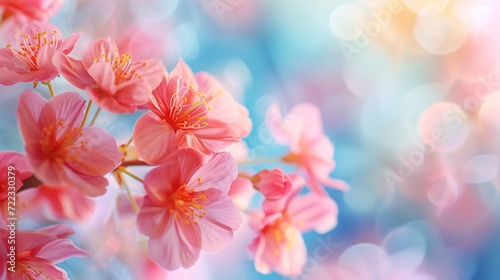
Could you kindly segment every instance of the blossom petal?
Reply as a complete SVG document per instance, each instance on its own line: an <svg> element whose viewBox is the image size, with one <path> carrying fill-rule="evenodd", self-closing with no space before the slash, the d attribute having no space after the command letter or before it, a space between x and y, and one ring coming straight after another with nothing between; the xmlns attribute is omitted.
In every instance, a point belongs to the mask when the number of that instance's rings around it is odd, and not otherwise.
<svg viewBox="0 0 500 280"><path fill-rule="evenodd" d="M146 195L143 200L140 210L137 217L137 225L141 233L148 236L152 238L157 238L161 236L164 232L167 225L171 224L172 216L161 206L159 206L157 202L153 200L152 196Z"/></svg>
<svg viewBox="0 0 500 280"><path fill-rule="evenodd" d="M136 106L144 104L148 102L150 98L152 89L141 79L135 79L130 81L125 82L119 85L116 90L115 97L118 102L126 106Z"/></svg>
<svg viewBox="0 0 500 280"><path fill-rule="evenodd" d="M201 249L205 251L214 252L223 248L231 242L233 237L233 231L240 227L242 220L241 214L232 201L228 196L222 196L215 202L207 206L205 210L207 214L205 217L198 220L199 226L201 230Z"/></svg>
<svg viewBox="0 0 500 280"><path fill-rule="evenodd" d="M175 142L175 132L171 126L152 112L148 112L139 118L135 125L133 133L135 147L140 157L144 159L148 163L153 165L163 163L168 155L177 149Z"/></svg>
<svg viewBox="0 0 500 280"><path fill-rule="evenodd" d="M143 62L140 62L141 66L135 73L141 77L140 79L148 85L151 90L155 89L160 83L163 77L164 71L164 67L161 60L155 59L150 59Z"/></svg>
<svg viewBox="0 0 500 280"><path fill-rule="evenodd" d="M240 141L240 137L237 131L232 128L229 124L215 119L207 120L208 126L202 129L197 130L192 132L202 143L212 151L216 152L221 151L231 145L232 143Z"/></svg>
<svg viewBox="0 0 500 280"><path fill-rule="evenodd" d="M164 204L167 200L169 195L182 185L179 174L181 173L181 166L175 161L168 161L167 163L161 166L157 167L152 170L145 176L144 181L144 185L147 196L155 203L159 205ZM166 174L171 174L171 176L166 176Z"/></svg>
<svg viewBox="0 0 500 280"><path fill-rule="evenodd" d="M72 127L79 126L82 121L84 116L83 112L85 108L85 99L75 92L68 92L66 93L57 95L51 99L48 105L44 107L40 115L39 123L39 127L45 127L51 124L56 124L63 119L65 127Z"/></svg>
<svg viewBox="0 0 500 280"><path fill-rule="evenodd" d="M58 225L49 226L42 228L36 231L43 233L53 236L57 238L64 238L74 234L75 232L69 225L63 224L56 224Z"/></svg>
<svg viewBox="0 0 500 280"><path fill-rule="evenodd" d="M82 61L66 56L61 53L55 53L53 58L53 62L56 67L61 75L68 81L77 88L84 89L89 86L96 84L94 80L87 71L82 62Z"/></svg>
<svg viewBox="0 0 500 280"><path fill-rule="evenodd" d="M65 184L74 187L76 187L87 196L94 197L102 195L106 193L106 188L109 183L107 179L101 176L92 176L80 173L70 168L64 167L64 170L59 172L64 176L63 181Z"/></svg>
<svg viewBox="0 0 500 280"><path fill-rule="evenodd" d="M115 85L116 75L111 66L111 65L105 62L96 62L91 65L87 69L88 73L93 79L101 90L104 92L108 93L113 96L116 90ZM99 99L98 96L94 96L95 98Z"/></svg>
<svg viewBox="0 0 500 280"><path fill-rule="evenodd" d="M63 41L58 47L58 50L62 52L62 53L66 55L70 53L73 49L75 46L77 42L83 34L83 32L78 32L80 33L75 33L71 34L65 39Z"/></svg>
<svg viewBox="0 0 500 280"><path fill-rule="evenodd" d="M69 156L70 157L73 155L79 158L77 161L69 161L68 164L70 166L75 170L84 174L95 176L102 176L108 173L117 167L121 162L122 155L117 146L116 141L112 135L100 128L90 127L82 127L82 132L81 136L77 138Z"/></svg>
<svg viewBox="0 0 500 280"><path fill-rule="evenodd" d="M30 73L36 74L36 77L31 78L35 81L49 81L53 79L58 75L58 69L54 66L53 61L54 54L56 53L55 49L47 45L43 45L39 50L36 59L37 66L37 70L30 71Z"/></svg>
<svg viewBox="0 0 500 280"><path fill-rule="evenodd" d="M43 108L48 102L47 100L43 98L40 94L31 90L25 90L21 95L19 99L19 103L18 108L16 112L16 116L19 122L21 134L22 134L26 144L29 146L35 143L42 138L41 132L38 126L38 119Z"/></svg>
<svg viewBox="0 0 500 280"><path fill-rule="evenodd" d="M187 185L188 188L192 188L198 191L209 188L215 188L220 190L223 194L227 194L231 184L237 176L238 172L236 163L229 153L225 152L216 153L207 163L203 165L192 175L191 179ZM197 182L199 177L201 181L201 185Z"/></svg>
<svg viewBox="0 0 500 280"><path fill-rule="evenodd" d="M179 225L172 221L166 228L165 232L158 238L151 238L148 242L148 253L151 259L167 270L174 270L181 267L186 268L193 266L199 257L200 253L199 249L194 248L188 244L180 234Z"/></svg>
<svg viewBox="0 0 500 280"><path fill-rule="evenodd" d="M330 197L318 195L314 193L310 193L305 195L299 196L292 200L288 206L288 211L295 225L299 228L301 232L306 232L313 229L319 233L325 233L336 227L338 220L338 206Z"/></svg>
<svg viewBox="0 0 500 280"><path fill-rule="evenodd" d="M46 202L48 208L51 209L51 213L57 218L62 219L66 219L78 221L85 221L94 211L94 202L77 189L70 186L64 186L54 187L45 185L41 185L38 189L38 196Z"/></svg>
<svg viewBox="0 0 500 280"><path fill-rule="evenodd" d="M135 106L130 106L122 104L115 99L112 95L112 93L106 91L101 88L93 86L84 88L91 99L102 108L114 113L122 114L125 113L133 113L137 110Z"/></svg>
<svg viewBox="0 0 500 280"><path fill-rule="evenodd" d="M91 256L90 254L83 250L75 246L71 240L67 239L60 239L52 242L46 245L37 253L37 257L38 257L53 261L54 263L58 263L66 260L72 257L80 257Z"/></svg>
<svg viewBox="0 0 500 280"><path fill-rule="evenodd" d="M21 274L21 272L27 272L26 274L14 276L12 279L54 279L69 280L67 273L63 270L57 267L51 262L45 259L36 257L32 257L27 261L23 262L19 262L18 267L15 274ZM15 277L19 276L20 278Z"/></svg>
<svg viewBox="0 0 500 280"><path fill-rule="evenodd" d="M93 63L101 61L106 62L106 57L109 62L113 62L116 55L118 55L117 48L116 44L112 40L108 38L109 39L100 38L88 44L84 51L82 55L82 62L85 68L89 69Z"/></svg>

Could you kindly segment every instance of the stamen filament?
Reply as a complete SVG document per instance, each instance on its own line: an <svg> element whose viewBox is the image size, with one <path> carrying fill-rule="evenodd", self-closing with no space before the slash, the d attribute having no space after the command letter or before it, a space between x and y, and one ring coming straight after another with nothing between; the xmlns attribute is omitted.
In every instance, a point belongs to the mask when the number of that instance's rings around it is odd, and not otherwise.
<svg viewBox="0 0 500 280"><path fill-rule="evenodd" d="M133 142L133 136L131 136L131 137L126 144L125 143L124 149L127 149L129 145Z"/></svg>
<svg viewBox="0 0 500 280"><path fill-rule="evenodd" d="M84 116L84 117L80 125L80 128L82 128L85 124L86 121L92 105L92 100L89 100Z"/></svg>
<svg viewBox="0 0 500 280"><path fill-rule="evenodd" d="M253 178L253 176L244 174L242 173L238 173L238 177L243 178L249 179L251 181Z"/></svg>
<svg viewBox="0 0 500 280"><path fill-rule="evenodd" d="M101 110L101 108L99 107L96 112L89 126L93 126Z"/></svg>
<svg viewBox="0 0 500 280"><path fill-rule="evenodd" d="M121 167L120 166L119 171L122 172L136 180L142 183L143 183L143 179L142 179L136 175L127 170L123 167Z"/></svg>
<svg viewBox="0 0 500 280"><path fill-rule="evenodd" d="M53 96L54 98L55 94L54 89L52 85L51 81L47 81L49 82L42 82L42 84L46 85L48 88L52 98Z"/></svg>
<svg viewBox="0 0 500 280"><path fill-rule="evenodd" d="M124 188L125 189L130 202L132 208L135 214L137 214L139 212L139 208L136 201L135 200L131 193L130 189L125 181L122 181L122 184Z"/></svg>

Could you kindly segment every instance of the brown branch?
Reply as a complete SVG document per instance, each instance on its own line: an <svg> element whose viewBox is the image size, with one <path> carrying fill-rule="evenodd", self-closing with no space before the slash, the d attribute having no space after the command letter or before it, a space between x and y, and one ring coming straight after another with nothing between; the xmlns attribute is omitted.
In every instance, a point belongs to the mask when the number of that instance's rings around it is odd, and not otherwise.
<svg viewBox="0 0 500 280"><path fill-rule="evenodd" d="M28 189L35 188L36 188L43 184L40 180L33 175L33 176L30 177L22 181L23 182L23 186L16 192L18 193Z"/></svg>
<svg viewBox="0 0 500 280"><path fill-rule="evenodd" d="M150 165L141 160L130 160L128 161L123 161L121 165L119 165L125 167L132 166L148 166Z"/></svg>

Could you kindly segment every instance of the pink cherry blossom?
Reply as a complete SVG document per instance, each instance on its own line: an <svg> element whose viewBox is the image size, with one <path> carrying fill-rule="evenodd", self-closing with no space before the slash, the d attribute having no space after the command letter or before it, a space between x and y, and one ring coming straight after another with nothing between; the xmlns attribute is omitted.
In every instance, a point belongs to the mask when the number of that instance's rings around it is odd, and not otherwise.
<svg viewBox="0 0 500 280"><path fill-rule="evenodd" d="M232 183L228 195L232 198L233 202L238 208L243 210L248 208L251 202L252 196L255 192L251 181L247 178L237 177ZM244 173L242 173L246 176L251 176Z"/></svg>
<svg viewBox="0 0 500 280"><path fill-rule="evenodd" d="M254 183L254 187L258 190L264 195L266 199L273 200L279 199L288 194L291 190L292 182L290 177L284 172L280 168L276 168L272 170L265 169L259 172L251 178L253 183Z"/></svg>
<svg viewBox="0 0 500 280"><path fill-rule="evenodd" d="M3 12L2 18L5 19L12 16L20 20L27 21L33 21L33 20L46 22L60 10L63 0L0 0L0 6Z"/></svg>
<svg viewBox="0 0 500 280"><path fill-rule="evenodd" d="M415 248L405 249L395 253L391 254L384 248L375 244L367 243L360 243L349 248L340 256L337 267L352 271L347 277L339 277L340 280L358 279L363 280L378 279L397 280L401 279L416 280L433 280L437 278L421 269L423 258ZM330 265L335 266L335 264Z"/></svg>
<svg viewBox="0 0 500 280"><path fill-rule="evenodd" d="M70 186L57 186L41 185L36 188L24 191L23 199L32 201L31 206L37 211L43 211L50 218L69 220L77 222L86 221L94 211L94 202L78 189Z"/></svg>
<svg viewBox="0 0 500 280"><path fill-rule="evenodd" d="M20 130L25 142L25 147L29 163L36 177L46 184L54 186L65 185L75 187L88 196L97 196L105 193L108 180L103 176L118 166L121 162L121 154L113 137L102 129L93 127L80 127L83 117L83 111L85 107L85 101L78 93L70 92L57 95L49 101L45 100L41 95L31 90L27 90L21 94L16 114L19 121Z"/></svg>
<svg viewBox="0 0 500 280"><path fill-rule="evenodd" d="M8 197L14 197L10 194L17 192L23 185L22 181L33 175L29 167L27 160L25 156L17 152L11 151L2 151L0 154L0 204L2 216L5 219L10 216L7 214L8 210ZM14 169L10 170L8 166L12 166ZM8 187L14 187L14 191L13 189Z"/></svg>
<svg viewBox="0 0 500 280"><path fill-rule="evenodd" d="M178 148L192 148L200 151L205 154L209 155L213 152L219 152L247 135L251 127L251 122L248 116L248 112L227 93L217 80L208 74L204 73L193 74L187 65L181 61L169 75L165 75L160 85L153 93L151 100L148 104L152 111L143 115L137 122L134 129L134 140L139 155L147 162L151 164L159 164L165 160L166 156Z"/></svg>
<svg viewBox="0 0 500 280"><path fill-rule="evenodd" d="M146 193L138 215L137 222L140 232L150 237L148 244L149 255L151 259L167 270L174 270L181 267L187 268L193 266L197 260L201 250L213 252L219 250L229 244L233 237L233 233L239 226L242 219L240 214L227 194L231 183L237 177L237 168L235 162L228 153L216 153L208 162L204 163L205 157L197 151L190 149L180 149L169 160L146 175L144 182Z"/></svg>
<svg viewBox="0 0 500 280"><path fill-rule="evenodd" d="M11 249L11 244L8 243L9 232L4 229L0 229L0 237L2 241L0 244L0 252L3 265L0 268L0 279L6 279L6 275L10 279L69 279L65 271L54 265L72 257L82 257L89 256L88 253L75 246L71 240L64 238L75 233L69 226L62 224L47 227L34 231L16 231L15 272L6 270L10 259Z"/></svg>
<svg viewBox="0 0 500 280"><path fill-rule="evenodd" d="M82 33L78 33L72 34L63 40L59 29L49 23L34 21L27 25L19 38L5 48L0 48L0 84L7 85L11 85L20 82L46 82L52 80L59 74L57 69L52 60L56 53L64 57L71 52Z"/></svg>
<svg viewBox="0 0 500 280"><path fill-rule="evenodd" d="M111 112L120 113L131 113L135 112L138 106L144 104L149 100L152 90L158 86L162 78L164 68L160 60L156 59L151 59L140 62L133 62L130 53L120 54L116 45L111 39L98 39L89 44L85 49L81 61L61 55L57 55L54 59L62 76L75 86L86 91L89 95L91 99L101 107Z"/></svg>
<svg viewBox="0 0 500 280"><path fill-rule="evenodd" d="M265 200L262 206L263 210L257 210L250 213L250 226L259 234L248 247L254 255L256 270L267 275L273 271L286 276L292 277L300 274L307 260L307 252L302 233L312 230L322 233L327 232L335 227L337 223L338 207L332 199L312 192L308 194L298 196L302 184L301 177L293 177L293 190L286 196L276 201Z"/></svg>
<svg viewBox="0 0 500 280"><path fill-rule="evenodd" d="M322 194L327 194L321 185L338 189L344 191L348 189L348 185L341 180L330 178L329 175L335 168L334 153L334 148L328 137L324 134L320 111L315 105L307 103L303 103L297 105L290 110L284 119L277 104L272 105L267 114L266 122L277 142L283 144L289 145L290 151L281 159L285 162L297 165L307 176L310 185L315 192Z"/></svg>

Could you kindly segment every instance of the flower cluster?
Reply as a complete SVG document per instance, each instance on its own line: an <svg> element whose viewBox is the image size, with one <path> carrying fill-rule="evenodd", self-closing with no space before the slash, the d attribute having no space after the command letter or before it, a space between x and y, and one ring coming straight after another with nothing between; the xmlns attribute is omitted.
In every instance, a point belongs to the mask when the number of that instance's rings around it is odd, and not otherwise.
<svg viewBox="0 0 500 280"><path fill-rule="evenodd" d="M91 239L81 243L87 253L65 238L73 231L61 221L86 222L102 204L112 205L112 212L118 213L122 224L128 224L139 238L137 249L120 251L123 260L140 257L142 265L135 273L158 266L168 271L194 266L202 252L216 252L229 245L243 221L247 220L254 231L255 239L248 247L254 256L256 270L262 273L276 272L288 276L299 276L306 262L308 252L301 234L311 230L325 234L337 225L338 208L323 185L344 191L348 188L345 182L328 177L335 166L333 145L323 131L320 111L312 104L297 104L283 118L277 105L272 105L267 114L267 123L277 142L289 146L289 152L275 160L277 165L262 169L243 168L256 161L237 154L244 145L243 139L251 133L252 125L248 110L233 97L216 77L204 72L196 73L182 60L169 72L158 58L135 61L131 53L122 53L110 38L98 38L86 46L80 59L69 55L83 33L73 34L64 39L58 28L44 21L34 21L27 24L19 37L0 51L0 84L9 85L24 82L43 83L51 93L50 99L31 89L20 93L16 115L25 147L23 154L12 151L0 152L0 166L2 170L15 165L17 177L15 184L16 196L21 205L19 215L41 215L48 221L55 221L57 225L33 231L20 231L17 236L24 241L17 249L17 279L34 278L67 279L66 273L53 265L72 256L85 256L103 261L110 260L97 251ZM93 125L101 109L113 114L140 114L128 143L119 145L111 133ZM99 247L114 250L131 237L116 230L116 224L109 219L103 226L104 236L113 236L113 246L106 240ZM73 92L56 92L51 80L63 78L77 89ZM7 251L7 214L2 206L2 252ZM0 175L2 190L1 205L7 204L7 179L3 170ZM142 178L131 169L141 165L146 171ZM116 204L107 196L117 191ZM134 189L127 181L128 177L135 179ZM254 197L260 198L261 203L252 203ZM95 116L89 124L88 120L93 111ZM120 189L112 188L114 181ZM10 272L2 269L2 276Z"/></svg>

